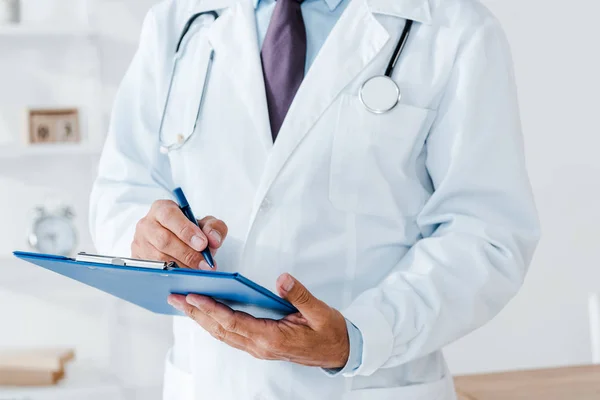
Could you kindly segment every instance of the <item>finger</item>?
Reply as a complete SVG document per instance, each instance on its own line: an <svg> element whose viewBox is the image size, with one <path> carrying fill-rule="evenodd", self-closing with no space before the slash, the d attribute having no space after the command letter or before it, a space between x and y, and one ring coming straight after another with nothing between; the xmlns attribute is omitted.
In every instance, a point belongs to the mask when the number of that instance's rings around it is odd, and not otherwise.
<svg viewBox="0 0 600 400"><path fill-rule="evenodd" d="M184 313L195 321L216 339L240 350L248 351L253 345L251 340L239 334L227 330L216 321L189 303L181 304L180 305ZM175 301L181 301L180 297Z"/></svg>
<svg viewBox="0 0 600 400"><path fill-rule="evenodd" d="M176 294L172 294L168 296L167 301L169 305L170 305L179 311L184 312L186 303L185 296L183 295Z"/></svg>
<svg viewBox="0 0 600 400"><path fill-rule="evenodd" d="M179 311L183 312L196 322L208 332L215 335L223 338L226 332L219 332L217 328L218 323L192 305L188 303L184 295L172 294L168 296L168 303Z"/></svg>
<svg viewBox="0 0 600 400"><path fill-rule="evenodd" d="M230 334L223 336L223 342L236 349L244 351L256 358L261 358L253 343L247 338L230 332ZM190 307L186 300L186 296L182 295L171 294L168 298L168 303L178 310L185 313L186 311L186 307ZM194 317L197 320L201 321L204 326L214 326L210 324L216 321L210 321L210 317L203 315L199 315ZM194 313L192 310L189 310L190 315Z"/></svg>
<svg viewBox="0 0 600 400"><path fill-rule="evenodd" d="M199 221L199 224L202 230L208 239L209 243L209 247L212 249L216 249L220 248L228 233L228 228L226 224L222 221L212 216L208 216Z"/></svg>
<svg viewBox="0 0 600 400"><path fill-rule="evenodd" d="M135 259L140 259L152 261L161 261L166 262L171 261L171 257L155 248L153 245L146 241L142 243L135 242L132 246L132 252L131 256Z"/></svg>
<svg viewBox="0 0 600 400"><path fill-rule="evenodd" d="M170 231L166 229L156 222L148 222L151 227L144 232L148 232L145 238L154 248L171 257L171 261L175 261L180 267L194 269L211 269L206 263L201 253L193 249L183 242L174 234Z"/></svg>
<svg viewBox="0 0 600 400"><path fill-rule="evenodd" d="M229 332L235 333L254 340L259 339L264 336L269 332L265 327L264 321L255 318L248 314L235 311L223 304L205 296L191 294L186 297L186 301L191 305L216 322Z"/></svg>
<svg viewBox="0 0 600 400"><path fill-rule="evenodd" d="M236 334L225 329L220 325L216 321L205 314L189 303L185 303L183 306L183 312L189 317L199 324L203 328L216 339L224 342L230 340L232 336Z"/></svg>
<svg viewBox="0 0 600 400"><path fill-rule="evenodd" d="M311 326L317 325L321 325L327 322L331 310L329 306L315 297L298 281L289 274L283 273L278 279L276 284L279 294L297 308Z"/></svg>
<svg viewBox="0 0 600 400"><path fill-rule="evenodd" d="M159 250L151 244L148 240L144 238L144 240L136 240L132 243L131 250L131 257L135 259L141 259L145 260L169 262L173 261L179 266L183 268L188 268L192 269L191 267L186 265L183 261L163 252Z"/></svg>
<svg viewBox="0 0 600 400"><path fill-rule="evenodd" d="M152 212L157 222L165 228L176 235L182 241L196 251L202 251L207 247L208 241L205 235L199 227L188 219L174 202L169 200L165 200L154 203Z"/></svg>
<svg viewBox="0 0 600 400"><path fill-rule="evenodd" d="M204 296L194 295L183 296L179 295L171 295L169 298L169 303L178 309L183 311L214 337L230 346L244 351L258 359L267 360L290 360L291 356L284 352L280 355L277 355L277 348L273 347L273 343L277 341L277 338L269 338L269 336L264 334L267 329L262 329L259 333L250 338L234 332L240 330L236 327L222 325L212 317L220 312L214 313L210 312L207 314L189 302L199 304L205 301L208 307L216 306L219 308L223 307L241 319L253 320L259 323L265 320L258 320L247 314L233 311L228 307L209 298ZM315 366L320 364L315 362Z"/></svg>
<svg viewBox="0 0 600 400"><path fill-rule="evenodd" d="M240 335L234 333L228 332L225 336L221 341L232 347L252 354L253 352L251 349L252 343L249 339Z"/></svg>
<svg viewBox="0 0 600 400"><path fill-rule="evenodd" d="M228 331L223 328L219 331L219 326L217 322L196 308L186 302L186 296L171 294L168 299L169 304L178 310L185 313L215 338L232 347L250 354L252 357L263 360L275 360L274 354L264 349L259 349L254 342L248 338Z"/></svg>

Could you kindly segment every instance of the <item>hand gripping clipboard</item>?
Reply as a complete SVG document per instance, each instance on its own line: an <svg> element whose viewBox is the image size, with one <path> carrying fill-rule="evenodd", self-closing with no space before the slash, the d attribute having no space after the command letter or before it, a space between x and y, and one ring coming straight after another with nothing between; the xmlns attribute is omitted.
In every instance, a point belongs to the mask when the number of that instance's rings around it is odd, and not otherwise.
<svg viewBox="0 0 600 400"><path fill-rule="evenodd" d="M183 315L167 303L168 294L200 294L214 298L237 310L246 312L258 318L279 319L298 311L291 304L265 288L237 273L231 273L173 268L174 263L169 264L130 259L80 254L78 260L61 256L23 252L12 253L18 258L93 287L158 314L173 315Z"/></svg>

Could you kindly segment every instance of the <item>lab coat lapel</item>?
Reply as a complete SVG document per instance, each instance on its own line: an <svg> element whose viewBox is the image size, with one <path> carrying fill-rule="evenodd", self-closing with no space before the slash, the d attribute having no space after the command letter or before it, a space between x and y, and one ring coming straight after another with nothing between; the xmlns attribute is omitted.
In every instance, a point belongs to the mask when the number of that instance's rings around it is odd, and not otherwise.
<svg viewBox="0 0 600 400"><path fill-rule="evenodd" d="M258 46L257 32L253 6L250 0L239 0L226 9L219 18L215 21L208 34L209 41L214 50L215 63L214 68L226 68L226 76L234 83L236 90L230 96L239 96L245 105L245 110L239 110L249 114L254 124L255 138L263 143L266 153L270 151L273 145L270 128L262 68Z"/></svg>
<svg viewBox="0 0 600 400"><path fill-rule="evenodd" d="M325 42L299 89L287 115L271 153L256 201L258 206L288 159L319 118L341 92L375 57L389 39L389 33L375 18L365 0L352 0Z"/></svg>

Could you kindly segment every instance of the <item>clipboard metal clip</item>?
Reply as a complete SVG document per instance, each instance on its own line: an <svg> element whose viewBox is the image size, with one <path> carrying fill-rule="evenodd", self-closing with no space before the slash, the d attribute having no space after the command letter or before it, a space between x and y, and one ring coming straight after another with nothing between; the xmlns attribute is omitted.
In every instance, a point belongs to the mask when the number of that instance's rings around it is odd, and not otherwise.
<svg viewBox="0 0 600 400"><path fill-rule="evenodd" d="M131 267L164 270L171 270L179 268L175 262L168 262L144 260L135 259L120 257L114 257L90 254L83 252L77 255L75 259L78 262L94 263L117 266L124 267Z"/></svg>

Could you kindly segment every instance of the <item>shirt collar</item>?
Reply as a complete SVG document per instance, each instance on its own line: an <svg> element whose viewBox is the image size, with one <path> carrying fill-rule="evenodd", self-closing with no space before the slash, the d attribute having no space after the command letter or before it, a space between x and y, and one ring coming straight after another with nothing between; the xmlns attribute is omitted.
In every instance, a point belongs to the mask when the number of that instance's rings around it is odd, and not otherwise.
<svg viewBox="0 0 600 400"><path fill-rule="evenodd" d="M334 11L339 5L342 1L349 1L347 0L303 0L306 1L324 1L327 5L330 11ZM253 5L255 9L257 8L259 3L262 0L253 0Z"/></svg>

